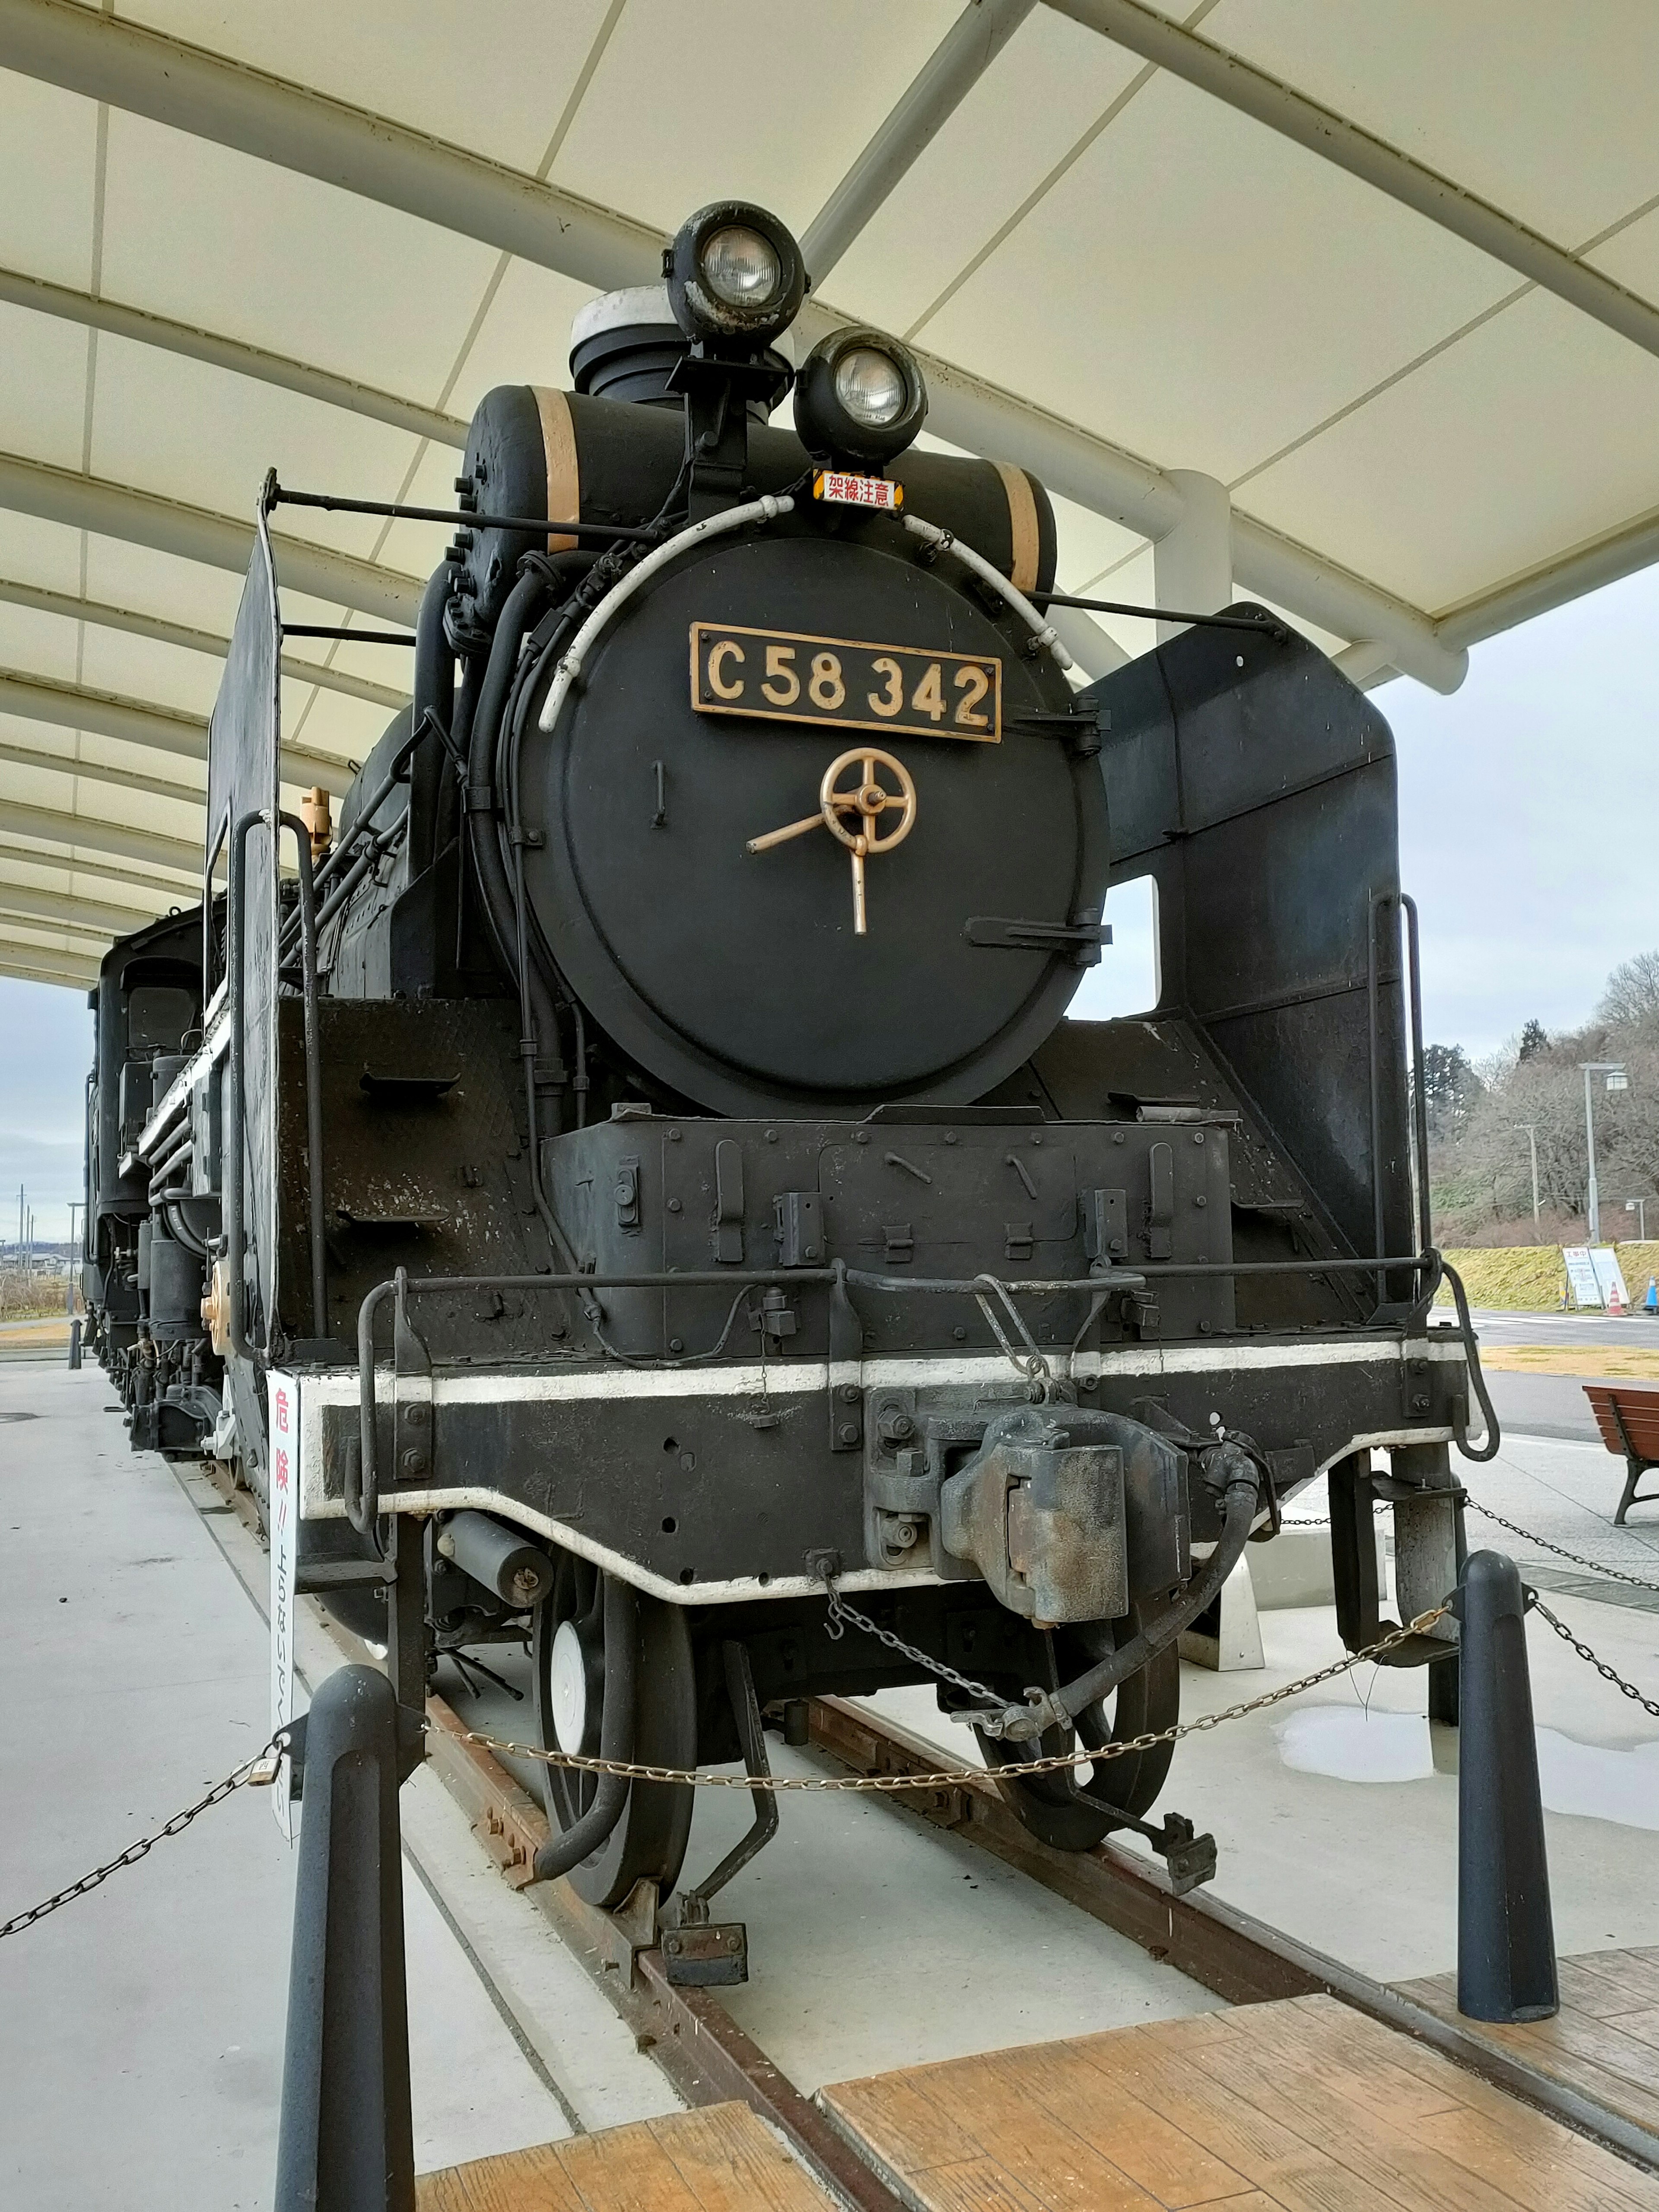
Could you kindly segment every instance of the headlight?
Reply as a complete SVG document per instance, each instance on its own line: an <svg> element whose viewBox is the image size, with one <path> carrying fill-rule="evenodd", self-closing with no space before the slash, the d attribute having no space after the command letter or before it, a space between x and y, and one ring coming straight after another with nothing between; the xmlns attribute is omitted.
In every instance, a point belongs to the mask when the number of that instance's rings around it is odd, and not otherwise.
<svg viewBox="0 0 1659 2212"><path fill-rule="evenodd" d="M795 418L797 433L811 454L876 465L893 459L914 441L926 419L926 387L914 356L900 341L872 330L852 329L836 332L815 347L800 369L796 381Z"/></svg>
<svg viewBox="0 0 1659 2212"><path fill-rule="evenodd" d="M700 210L684 222L663 258L670 303L676 320L688 337L702 343L737 341L746 350L760 351L781 335L797 314L806 290L806 276L799 246L785 225L764 210L750 204L722 202Z"/></svg>
<svg viewBox="0 0 1659 2212"><path fill-rule="evenodd" d="M836 397L846 411L857 422L869 428L884 429L898 419L909 395L902 370L890 356L870 347L858 347L842 355L836 368L834 382Z"/></svg>
<svg viewBox="0 0 1659 2212"><path fill-rule="evenodd" d="M700 265L709 291L729 306L742 308L765 308L776 295L782 273L779 256L763 236L746 226L734 225L715 231L702 246Z"/></svg>

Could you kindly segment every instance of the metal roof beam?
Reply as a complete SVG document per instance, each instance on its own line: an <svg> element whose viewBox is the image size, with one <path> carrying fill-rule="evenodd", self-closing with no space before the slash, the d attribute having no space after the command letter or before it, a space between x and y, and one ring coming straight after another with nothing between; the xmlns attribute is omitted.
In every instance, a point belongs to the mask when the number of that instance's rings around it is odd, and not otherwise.
<svg viewBox="0 0 1659 2212"><path fill-rule="evenodd" d="M377 421L433 442L463 449L469 424L431 408L301 362L132 307L52 284L15 270L0 267L0 301L64 319L216 367Z"/></svg>
<svg viewBox="0 0 1659 2212"><path fill-rule="evenodd" d="M230 641L217 635L119 607L42 588L10 579L0 578L0 603L8 603L95 627L125 633L223 660L227 657ZM284 654L280 661L283 674L293 680L368 701L394 712L409 703L409 694L320 664Z"/></svg>
<svg viewBox="0 0 1659 2212"><path fill-rule="evenodd" d="M0 507L246 575L255 537L252 526L152 494L0 453ZM417 617L424 582L340 553L272 532L279 584L314 598L412 628Z"/></svg>
<svg viewBox="0 0 1659 2212"><path fill-rule="evenodd" d="M55 957L32 948L10 947L0 942L0 974L10 978L67 988L89 988L98 981L100 962L94 958L82 962L69 956Z"/></svg>
<svg viewBox="0 0 1659 2212"><path fill-rule="evenodd" d="M0 913L18 917L37 916L67 927L110 938L125 935L156 919L153 912L80 898L72 894L46 890L0 879Z"/></svg>
<svg viewBox="0 0 1659 2212"><path fill-rule="evenodd" d="M69 0L0 0L0 64L272 162L492 244L601 290L660 281L661 234L617 214L434 137L131 22L84 10Z"/></svg>
<svg viewBox="0 0 1659 2212"><path fill-rule="evenodd" d="M73 757L0 742L0 764L27 769L37 769L96 784L201 808L205 805L205 785L190 785Z"/></svg>
<svg viewBox="0 0 1659 2212"><path fill-rule="evenodd" d="M1447 611L1439 620L1447 636L1465 647L1659 562L1659 511L1652 511L1632 523L1584 544L1542 568L1524 572L1479 598Z"/></svg>
<svg viewBox="0 0 1659 2212"><path fill-rule="evenodd" d="M12 944L28 943L33 950L34 938L42 938L51 948L100 958L115 933L66 918L52 919L15 911L0 895L0 939ZM65 936L92 940L84 945L57 945L52 941Z"/></svg>
<svg viewBox="0 0 1659 2212"><path fill-rule="evenodd" d="M428 135L70 0L0 0L0 64L305 174L477 239L602 291L659 280L662 234ZM926 353L918 356L930 392L929 428L950 442L1030 468L1059 495L1156 539L1181 519L1181 495L1161 469ZM1426 616L1264 526L1236 516L1235 574L1291 611L1347 637L1385 642L1393 663L1441 691L1455 690L1467 669L1467 657L1440 644ZM19 467L30 469L29 487L54 479L54 507L26 508L117 536L136 533L65 513L76 477L0 459L0 504L19 503L13 488ZM209 528L236 532L234 557L154 538L137 539L240 569L246 567L246 532L219 518L201 517ZM317 586L286 557L280 563L288 584L381 614L386 604ZM806 344L848 319L810 299L797 326ZM394 618L413 623L420 586L410 579ZM1337 604L1351 610L1345 621L1331 619Z"/></svg>
<svg viewBox="0 0 1659 2212"><path fill-rule="evenodd" d="M89 959L95 963L102 957L102 945L94 950L91 945L66 946L51 942L52 937L70 933L61 926L21 918L14 921L0 916L0 945L32 959L47 958Z"/></svg>
<svg viewBox="0 0 1659 2212"><path fill-rule="evenodd" d="M94 880L100 886L110 885L139 893L159 912L179 902L178 885L151 876L139 874L99 858L73 859L58 853L47 853L18 846L14 840L0 838L0 867L27 867L45 873Z"/></svg>
<svg viewBox="0 0 1659 2212"><path fill-rule="evenodd" d="M1659 356L1659 308L1474 193L1251 64L1137 0L1046 0L1054 10L1194 85L1390 197L1652 353Z"/></svg>
<svg viewBox="0 0 1659 2212"><path fill-rule="evenodd" d="M204 854L198 843L112 823L0 799L0 833L131 860L183 877L198 886L203 875Z"/></svg>
<svg viewBox="0 0 1659 2212"><path fill-rule="evenodd" d="M815 284L821 284L1030 12L1036 0L971 0L801 237L804 261Z"/></svg>
<svg viewBox="0 0 1659 2212"><path fill-rule="evenodd" d="M202 718L111 694L0 668L0 714L97 734L205 763L208 757L208 722ZM355 773L349 764L309 750L283 747L281 757L285 777L301 787L316 783L337 797L349 790ZM168 786L165 795L186 796L185 787ZM60 763L76 772L80 764L66 761ZM55 764L43 756L41 765ZM90 765L81 773L97 773ZM145 788L142 777L135 787Z"/></svg>

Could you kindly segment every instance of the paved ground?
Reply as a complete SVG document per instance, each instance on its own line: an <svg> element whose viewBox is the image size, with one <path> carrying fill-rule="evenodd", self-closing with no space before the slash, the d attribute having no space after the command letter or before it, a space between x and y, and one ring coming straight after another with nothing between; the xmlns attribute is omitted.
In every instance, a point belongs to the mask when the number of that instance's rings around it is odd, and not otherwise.
<svg viewBox="0 0 1659 2212"><path fill-rule="evenodd" d="M230 1566L260 1588L258 1547L200 1480L130 1455L102 1376L35 1364L0 1373L0 1588L9 1658L0 1752L13 1817L0 1826L0 1917L61 1885L176 1809L264 1738L267 1654L263 1619ZM21 2203L212 2212L270 2203L294 1865L263 1801L246 1792L88 1899L0 1946L0 2075L6 2081L0 2197ZM1207 2008L1207 1994L958 1841L882 1801L789 1798L779 1840L732 1884L720 1908L749 1921L756 1978L731 2006L798 2082ZM1221 1894L1369 1970L1398 1978L1445 1969L1455 1954L1455 1741L1430 1741L1421 1674L1365 1670L1182 1745L1165 1801L1218 1835ZM661 2109L672 2099L527 1899L505 1890L437 1784L420 1775L404 1794L413 2056L419 2161L429 2166ZM1528 1643L1547 1756L1557 1929L1562 1951L1659 1942L1659 1893L1633 1870L1650 1863L1659 1810L1659 1729L1535 1623ZM1545 1538L1659 1582L1659 1506L1623 1532L1610 1527L1619 1468L1598 1446L1517 1433L1492 1466L1462 1468L1473 1497ZM1189 1715L1256 1695L1339 1656L1329 1609L1264 1614L1265 1670L1221 1676L1183 1669ZM1658 1597L1612 1606L1555 1583L1549 1601L1625 1674L1659 1693ZM690 1870L711 1865L747 1820L746 1798L713 1792L700 1805ZM883 1700L962 1757L971 1751L921 1691ZM1492 1536L1543 1575L1572 1571L1520 1538ZM317 1674L334 1662L314 1624L301 1635L301 1665Z"/></svg>
<svg viewBox="0 0 1659 2212"><path fill-rule="evenodd" d="M1583 1389L1583 1378L1493 1370L1485 1370L1486 1384L1505 1435L1528 1434L1543 1438L1571 1439L1600 1446L1599 1434ZM1609 1461L1609 1465L1622 1468L1622 1462Z"/></svg>
<svg viewBox="0 0 1659 2212"><path fill-rule="evenodd" d="M0 1918L50 1893L167 1816L265 1740L269 1656L263 1619L243 1582L263 1589L264 1553L202 1478L131 1454L102 1374L34 1364L1 1373L0 1434L0 1603L9 1625L9 1698L0 1712L0 1765L17 1816L0 1826ZM261 1797L246 1791L88 1898L0 1945L0 2200L67 2208L118 2202L125 2212L221 2212L270 2203L295 1863ZM750 1922L756 1978L732 2008L803 2087L857 2071L1212 2008L1209 1993L959 1841L866 1800L787 1799L778 1842L733 1884L722 1904ZM418 1773L403 1794L416 2162L424 2169L672 2108L674 2097L530 1899L507 1890L436 1780ZM712 1866L747 1820L747 1796L711 1791L702 1802L691 1864ZM339 1658L319 1626L301 1618L301 1664L314 1680Z"/></svg>
<svg viewBox="0 0 1659 2212"><path fill-rule="evenodd" d="M0 1759L9 1813L0 1826L0 1919L59 1888L167 1818L264 1743L268 1728L268 1648L263 1622L165 1462L131 1455L101 1373L13 1364L0 1376L0 1613L6 1623L6 1697L0 1707ZM260 1795L244 1791L90 1895L0 1944L0 2200L70 2212L105 2203L133 2212L230 2212L270 2203L295 1863ZM500 2017L465 1949L412 1873L405 1883L417 2161L424 2168L558 2136L568 2127L560 2105Z"/></svg>
<svg viewBox="0 0 1659 2212"><path fill-rule="evenodd" d="M1583 1390L1584 1377L1489 1370L1486 1378L1504 1431L1552 1438L1599 1443L1598 1432ZM1472 1315L1483 1346L1528 1346L1586 1347L1613 1352L1638 1348L1659 1350L1659 1326L1641 1317L1618 1319L1595 1314L1558 1313L1522 1314L1482 1310Z"/></svg>
<svg viewBox="0 0 1659 2212"><path fill-rule="evenodd" d="M1483 1343L1569 1344L1601 1348L1659 1347L1659 1325L1640 1312L1618 1318L1592 1312L1545 1312L1532 1314L1496 1310L1474 1310L1471 1315Z"/></svg>
<svg viewBox="0 0 1659 2212"><path fill-rule="evenodd" d="M1538 1535L1595 1561L1659 1581L1659 1503L1638 1504L1624 1528L1614 1528L1612 1519L1623 1486L1624 1465L1599 1443L1512 1431L1506 1426L1498 1458L1487 1464L1469 1463L1453 1454L1453 1467L1472 1498ZM1560 1562L1546 1550L1502 1530L1472 1511L1468 1522L1469 1544L1504 1549L1524 1564ZM1322 1517L1327 1510L1322 1478L1297 1496L1286 1510L1297 1518ZM1547 1378L1506 1376L1491 1377L1493 1384Z"/></svg>

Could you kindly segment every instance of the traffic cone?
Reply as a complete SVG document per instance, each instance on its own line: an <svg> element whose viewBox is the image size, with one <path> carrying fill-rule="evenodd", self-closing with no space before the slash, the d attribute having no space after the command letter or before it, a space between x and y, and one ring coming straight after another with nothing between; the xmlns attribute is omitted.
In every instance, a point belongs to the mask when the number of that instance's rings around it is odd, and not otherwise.
<svg viewBox="0 0 1659 2212"><path fill-rule="evenodd" d="M1619 1286L1616 1281L1609 1290L1607 1303L1607 1311L1610 1316L1620 1317L1624 1314L1625 1309L1620 1300Z"/></svg>

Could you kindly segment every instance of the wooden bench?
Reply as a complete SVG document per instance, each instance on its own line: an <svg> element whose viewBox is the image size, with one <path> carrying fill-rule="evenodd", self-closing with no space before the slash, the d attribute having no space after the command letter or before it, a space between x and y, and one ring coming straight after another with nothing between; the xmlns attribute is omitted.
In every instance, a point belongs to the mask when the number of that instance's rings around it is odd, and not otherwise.
<svg viewBox="0 0 1659 2212"><path fill-rule="evenodd" d="M1607 1450L1625 1456L1627 1474L1624 1492L1614 1518L1615 1526L1623 1525L1632 1503L1659 1500L1659 1491L1638 1498L1638 1485L1643 1474L1659 1466L1659 1391L1602 1384L1585 1384L1584 1388Z"/></svg>

